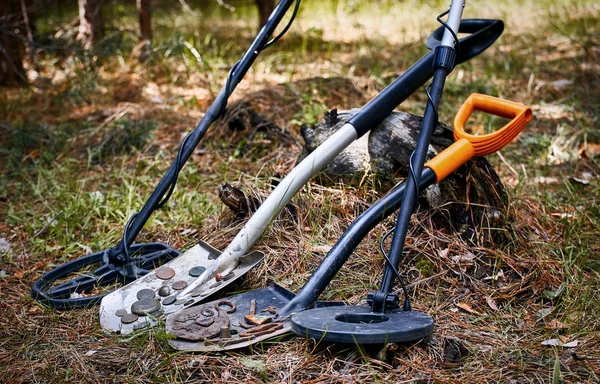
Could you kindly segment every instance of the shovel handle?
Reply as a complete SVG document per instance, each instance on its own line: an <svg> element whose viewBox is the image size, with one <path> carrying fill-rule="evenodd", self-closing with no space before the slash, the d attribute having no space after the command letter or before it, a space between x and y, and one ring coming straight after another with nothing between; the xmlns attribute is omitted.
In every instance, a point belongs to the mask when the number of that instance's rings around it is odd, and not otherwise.
<svg viewBox="0 0 600 384"><path fill-rule="evenodd" d="M425 165L433 170L437 177L437 182L442 180L474 156L484 156L496 152L511 142L525 127L532 117L532 109L524 105L490 96L475 93L470 95L460 108L454 120L454 136L457 141L434 158ZM504 127L492 133L483 135L473 135L466 132L464 128L469 117L476 110L511 119Z"/></svg>

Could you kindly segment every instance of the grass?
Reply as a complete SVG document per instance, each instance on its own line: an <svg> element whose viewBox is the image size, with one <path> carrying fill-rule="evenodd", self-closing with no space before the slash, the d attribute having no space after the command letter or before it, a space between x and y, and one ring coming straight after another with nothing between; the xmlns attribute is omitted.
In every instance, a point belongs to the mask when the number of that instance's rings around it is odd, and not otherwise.
<svg viewBox="0 0 600 384"><path fill-rule="evenodd" d="M251 41L255 28L255 11L245 3L233 2L237 12L189 3L203 14L195 17L174 6L156 12L154 49L139 60L130 56L135 40L131 8L113 5L108 36L93 54L66 54L67 47L77 47L68 33L56 34L71 13L50 12L39 29L46 47L38 50L39 76L28 89L6 89L0 96L0 236L11 245L0 250L0 382L116 381L121 382L319 382L599 382L599 362L573 356L600 358L600 274L600 240L599 125L598 121L600 37L598 4L590 1L500 1L494 3L468 2L465 17L501 17L508 26L500 40L484 54L457 68L448 79L439 120L450 123L460 103L472 92L482 92L532 105L535 118L518 140L490 159L510 193L509 219L501 229L508 234L505 244L473 244L448 231L431 229L432 212L420 213L408 239L408 256L402 270L412 282L430 278L410 289L414 307L433 316L437 327L431 339L408 345L388 345L385 358L354 347L330 345L291 338L249 352L206 355L180 353L169 348L163 328L143 331L127 338L102 334L96 308L59 313L41 306L29 297L31 284L44 272L61 263L117 244L126 219L141 206L174 156L180 140L195 125L222 86L228 69ZM380 1L304 1L297 21L283 41L263 52L235 93L232 101L260 89L320 76L348 78L361 92L347 94L334 87L322 89L319 81L299 89L297 110L278 111L281 100L265 98L263 112L276 115L289 140L284 142L271 134L246 131L223 135L224 126L212 130L185 167L169 205L153 216L137 240L164 242L183 250L201 238L222 249L243 224L232 220L216 196L222 182L238 183L262 196L269 192L272 181L288 172L301 149L298 125L317 121L325 109L360 107L426 51L422 42L436 24L434 16L447 6L444 2ZM297 291L324 255L322 246L331 246L359 213L382 194L363 186L321 186L312 182L293 199L298 216L281 216L256 247L267 254L267 262L252 270L240 289L254 289L272 279ZM376 250L379 239L394 223L389 219L366 237L323 296L356 304L378 285L383 262ZM417 92L399 108L421 114L426 98L424 92ZM460 272L449 256L476 254L476 265ZM559 337L581 342L575 349L542 346L541 341ZM487 129L500 123L478 115L472 124Z"/></svg>

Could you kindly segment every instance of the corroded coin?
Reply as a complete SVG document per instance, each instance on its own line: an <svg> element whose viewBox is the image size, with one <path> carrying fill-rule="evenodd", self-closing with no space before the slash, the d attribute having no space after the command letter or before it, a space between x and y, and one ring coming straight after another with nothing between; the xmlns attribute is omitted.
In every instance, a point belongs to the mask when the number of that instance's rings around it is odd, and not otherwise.
<svg viewBox="0 0 600 384"><path fill-rule="evenodd" d="M168 286L162 286L159 290L158 292L159 296L164 297L166 297L170 295L171 293L171 288Z"/></svg>
<svg viewBox="0 0 600 384"><path fill-rule="evenodd" d="M172 284L172 288L176 290L181 290L187 287L187 285L188 285L186 281L180 280L181 281L177 281Z"/></svg>
<svg viewBox="0 0 600 384"><path fill-rule="evenodd" d="M121 317L127 314L128 313L126 309L120 309L116 311L115 314L117 317Z"/></svg>
<svg viewBox="0 0 600 384"><path fill-rule="evenodd" d="M176 273L175 274L175 270L167 266L162 266L156 270L156 276L160 279L164 280L168 280L174 277Z"/></svg>
<svg viewBox="0 0 600 384"><path fill-rule="evenodd" d="M138 315L144 316L147 314L157 311L162 307L159 301L154 299L142 299L144 300L139 300L133 303L131 307L132 312Z"/></svg>
<svg viewBox="0 0 600 384"><path fill-rule="evenodd" d="M139 330L145 328L149 325L147 322L142 322L144 323L141 323L134 325L133 329L135 330Z"/></svg>
<svg viewBox="0 0 600 384"><path fill-rule="evenodd" d="M206 268L202 266L198 266L191 268L189 272L189 275L193 277L197 277L199 276L206 271Z"/></svg>
<svg viewBox="0 0 600 384"><path fill-rule="evenodd" d="M234 276L235 278L235 274L232 270L232 272L230 272L226 275L222 277L223 281L227 281L233 278Z"/></svg>
<svg viewBox="0 0 600 384"><path fill-rule="evenodd" d="M134 322L138 320L138 315L131 313L127 313L121 317L121 322L124 324L129 324Z"/></svg>
<svg viewBox="0 0 600 384"><path fill-rule="evenodd" d="M176 300L176 298L175 296L171 296L166 298L162 301L163 306L164 305L169 305L173 304Z"/></svg>
<svg viewBox="0 0 600 384"><path fill-rule="evenodd" d="M187 301L184 299L177 299L174 304L176 305L180 305L185 303Z"/></svg>
<svg viewBox="0 0 600 384"><path fill-rule="evenodd" d="M155 292L151 289L143 289L139 291L138 290L137 297L140 300L149 299L153 299L155 296Z"/></svg>

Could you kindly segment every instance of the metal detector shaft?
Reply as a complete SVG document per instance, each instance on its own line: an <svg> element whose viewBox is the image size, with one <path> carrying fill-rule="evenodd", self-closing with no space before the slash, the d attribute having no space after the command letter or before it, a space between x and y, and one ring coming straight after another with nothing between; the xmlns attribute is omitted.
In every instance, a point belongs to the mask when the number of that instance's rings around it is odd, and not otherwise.
<svg viewBox="0 0 600 384"><path fill-rule="evenodd" d="M445 30L441 45L436 48L436 56L434 64L435 70L432 84L428 96L428 102L426 106L420 134L414 151L410 159L410 170L407 182L404 200L399 213L390 251L390 265L386 264L385 270L380 290L373 297L372 310L378 312L385 312L387 303L386 296L390 293L395 276L394 270L397 269L402 257L402 251L406 237L409 223L417 202L419 181L424 164L432 133L437 124L438 116L437 110L440 102L446 78L454 67L456 54L455 45L458 41L456 35L459 29L464 4L464 0L454 0L451 5L448 18L448 22L444 24Z"/></svg>
<svg viewBox="0 0 600 384"><path fill-rule="evenodd" d="M290 7L297 0L281 0L278 4L269 18L239 62L233 67L231 76L201 120L182 144L180 151L181 157L171 165L147 201L126 230L125 243L122 239L116 247L117 254L124 254L125 248L131 245L153 212L157 207L177 177L177 175L183 167L208 129L224 111L228 98L253 64L259 53L265 46Z"/></svg>

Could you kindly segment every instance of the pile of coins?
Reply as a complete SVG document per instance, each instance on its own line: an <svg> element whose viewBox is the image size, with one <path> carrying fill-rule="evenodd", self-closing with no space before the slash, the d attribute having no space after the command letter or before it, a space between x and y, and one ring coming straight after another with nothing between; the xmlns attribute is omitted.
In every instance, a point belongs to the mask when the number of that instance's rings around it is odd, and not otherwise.
<svg viewBox="0 0 600 384"><path fill-rule="evenodd" d="M151 316L157 318L161 317L164 313L161 311L162 305L180 305L185 303L185 300L176 298L176 294L172 295L173 291L180 291L186 288L189 284L184 280L179 280L175 281L170 284L164 284L175 277L176 273L174 269L167 266L162 266L156 270L155 274L160 280L166 280L156 293L153 289L144 288L138 291L136 296L138 300L131 305L130 312L126 309L120 309L115 312L116 316L120 317L123 324L130 324L136 322L140 317ZM189 275L193 277L198 277L207 269L201 266L197 266L189 269ZM144 322L139 324L134 325L134 330L140 329L148 326L148 323Z"/></svg>

